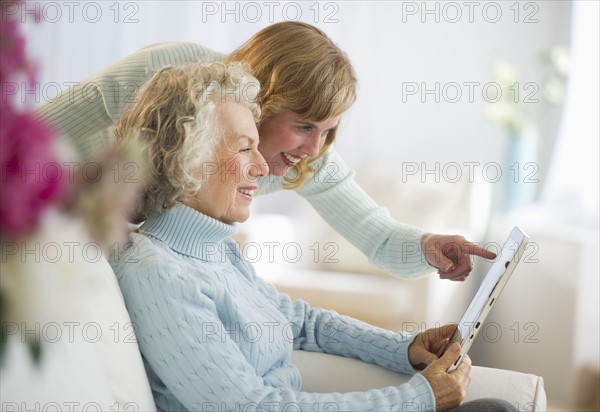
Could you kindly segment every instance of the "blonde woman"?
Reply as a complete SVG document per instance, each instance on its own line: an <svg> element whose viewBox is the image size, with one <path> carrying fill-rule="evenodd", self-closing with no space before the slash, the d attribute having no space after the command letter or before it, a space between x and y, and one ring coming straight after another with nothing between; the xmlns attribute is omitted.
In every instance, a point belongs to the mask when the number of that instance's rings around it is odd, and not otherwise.
<svg viewBox="0 0 600 412"><path fill-rule="evenodd" d="M187 43L166 43L150 46L108 67L38 110L38 114L67 136L82 153L89 152L102 145L109 130L136 98L136 92L151 76L163 67L197 61L245 61L262 86L259 101L263 108L259 122L260 152L269 164L270 175L260 180L253 195L262 195L285 189L294 190L311 204L331 226L366 254L371 262L403 278L413 278L427 274L436 268L441 279L464 280L472 270L472 255L493 259L495 254L458 236L428 234L418 228L393 220L385 208L378 206L356 183L350 170L332 147L341 118L354 102L356 94L356 80L353 68L346 55L318 28L299 22L284 22L271 25L258 32L247 42L227 57L197 44Z"/></svg>
<svg viewBox="0 0 600 412"><path fill-rule="evenodd" d="M131 237L131 244L111 260L133 322L158 410L196 411L297 410L317 411L414 410L446 410L460 404L470 380L471 361L468 357L451 373L446 372L459 356L459 344L455 343L440 359L434 355L454 332L455 324L413 335L383 330L331 311L309 307L304 301L292 301L256 275L251 264L243 258L235 242L229 238L236 230L232 223L245 221L249 216L253 193L259 179L268 173L268 165L258 149L259 135L255 123L260 117L254 94L242 92L248 86L257 92L259 83L244 71L240 64L196 63L161 69L141 92L136 101L117 124L117 135L123 141L136 140L142 147L149 175L139 213L146 221ZM414 376L406 383L363 392L339 393L308 393L302 391L300 372L291 362L292 349L330 353L359 359ZM512 410L507 402L496 400L469 402L460 408L465 411ZM427 366L418 374L413 364Z"/></svg>

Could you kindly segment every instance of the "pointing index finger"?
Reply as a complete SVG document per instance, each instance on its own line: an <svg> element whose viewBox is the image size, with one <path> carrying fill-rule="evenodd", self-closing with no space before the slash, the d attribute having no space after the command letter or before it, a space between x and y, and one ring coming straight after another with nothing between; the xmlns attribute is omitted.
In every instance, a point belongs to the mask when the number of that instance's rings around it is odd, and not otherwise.
<svg viewBox="0 0 600 412"><path fill-rule="evenodd" d="M463 245L462 250L468 254L478 256L487 259L496 259L496 253L482 247L473 243L467 242Z"/></svg>

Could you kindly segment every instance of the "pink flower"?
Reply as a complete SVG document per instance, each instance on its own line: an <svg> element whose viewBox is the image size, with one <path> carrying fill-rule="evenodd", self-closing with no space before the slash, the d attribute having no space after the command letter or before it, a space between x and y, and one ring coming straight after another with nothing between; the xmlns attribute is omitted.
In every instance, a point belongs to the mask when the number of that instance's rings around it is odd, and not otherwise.
<svg viewBox="0 0 600 412"><path fill-rule="evenodd" d="M20 237L30 232L38 223L42 213L48 206L64 199L67 193L67 182L68 176L62 165L58 162L53 149L54 141L51 131L37 119L28 113L19 113L9 105L3 103L0 118L0 158L2 191L0 195L0 236L10 238Z"/></svg>
<svg viewBox="0 0 600 412"><path fill-rule="evenodd" d="M0 239L21 237L32 231L37 225L42 214L47 207L65 198L67 190L66 181L68 177L58 162L53 150L54 137L50 129L31 114L18 109L17 95L3 93L0 100L0 179L1 183L0 202ZM0 22L0 83L16 81L25 76L31 85L35 80L35 67L27 58L25 48L25 40L20 31L18 15L13 12L22 6L21 1L12 1L0 0L2 8L2 18Z"/></svg>

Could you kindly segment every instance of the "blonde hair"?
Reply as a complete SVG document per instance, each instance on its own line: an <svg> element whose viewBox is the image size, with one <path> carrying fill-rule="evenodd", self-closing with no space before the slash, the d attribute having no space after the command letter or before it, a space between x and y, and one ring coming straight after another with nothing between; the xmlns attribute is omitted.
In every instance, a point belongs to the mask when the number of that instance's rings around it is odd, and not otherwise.
<svg viewBox="0 0 600 412"><path fill-rule="evenodd" d="M202 165L212 159L214 149L222 136L216 112L216 104L225 101L234 101L244 104L251 110L256 121L260 118L260 109L256 99L260 89L258 81L248 73L246 66L241 63L218 63L192 63L174 67L165 67L159 70L144 86L136 96L136 100L116 123L115 134L121 144L137 143L141 147L146 165L146 181L144 193L137 210L136 221L141 221L172 207L179 201L196 192L203 182L203 174L197 172Z"/></svg>
<svg viewBox="0 0 600 412"><path fill-rule="evenodd" d="M352 65L344 52L318 28L302 22L284 22L271 25L260 31L244 44L227 57L226 61L242 61L249 64L253 75L260 81L261 89L259 96L262 111L261 122L267 118L280 113L289 111L294 112L304 118L318 122L340 115L350 108L356 99L356 86L357 80ZM296 178L287 181L284 187L295 190L314 174L309 164L323 155L335 139L336 131L332 130L328 135L324 145L317 157L304 159L296 165Z"/></svg>

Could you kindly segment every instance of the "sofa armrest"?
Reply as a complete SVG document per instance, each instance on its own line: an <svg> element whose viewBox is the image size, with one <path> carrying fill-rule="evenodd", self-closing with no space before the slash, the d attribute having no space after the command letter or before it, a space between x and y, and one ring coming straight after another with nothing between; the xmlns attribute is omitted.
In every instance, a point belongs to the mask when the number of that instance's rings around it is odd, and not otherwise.
<svg viewBox="0 0 600 412"><path fill-rule="evenodd" d="M408 381L410 376L387 370L381 367L363 362L359 360L321 353L296 350L292 356L292 363L296 365L300 371L302 378L302 391L319 393L361 391L388 386L396 386ZM511 371L473 366L471 375L472 379L465 401L469 401L484 398L498 398L506 400L522 411L545 411L548 407L542 378L534 375Z"/></svg>

